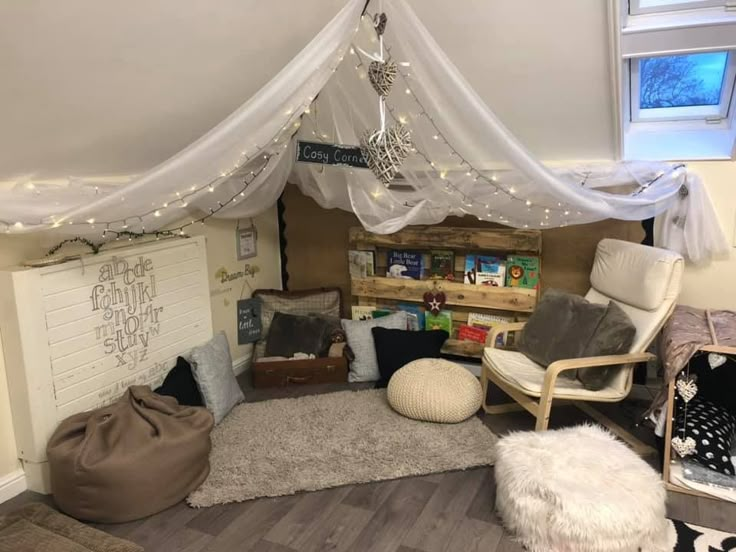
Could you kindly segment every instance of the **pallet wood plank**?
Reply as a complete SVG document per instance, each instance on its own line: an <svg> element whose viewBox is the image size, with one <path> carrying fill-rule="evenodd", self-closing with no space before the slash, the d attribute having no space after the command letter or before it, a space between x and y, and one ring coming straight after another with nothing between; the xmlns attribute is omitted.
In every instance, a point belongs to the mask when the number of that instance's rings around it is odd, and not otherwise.
<svg viewBox="0 0 736 552"><path fill-rule="evenodd" d="M505 287L475 286L452 282L444 281L437 287L446 294L446 305L451 306L461 306L488 309L496 309L520 312L532 312L536 303L537 290L515 287ZM422 302L424 293L433 289L432 282L428 281L392 278L371 277L373 278L351 278L351 288L353 296Z"/></svg>
<svg viewBox="0 0 736 552"><path fill-rule="evenodd" d="M541 232L537 230L486 229L428 226L412 226L395 233L386 235L374 234L360 227L352 227L349 232L349 238L350 244L365 243L372 244L378 247L400 247L426 249L450 249L473 250L520 253L518 252L541 253Z"/></svg>

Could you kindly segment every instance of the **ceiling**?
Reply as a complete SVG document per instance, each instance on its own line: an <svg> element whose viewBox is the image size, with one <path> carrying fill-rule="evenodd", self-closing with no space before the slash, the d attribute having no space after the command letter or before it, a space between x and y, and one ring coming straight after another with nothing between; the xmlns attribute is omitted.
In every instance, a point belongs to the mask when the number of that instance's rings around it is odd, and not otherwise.
<svg viewBox="0 0 736 552"><path fill-rule="evenodd" d="M253 0L171 0L115 2L111 0L29 0L0 3L0 181L30 175L39 178L128 174L144 171L169 157L213 127L266 83L326 24L345 2L338 0L276 0L266 3ZM544 159L599 159L613 156L613 133L605 1L465 0L410 0L421 19L478 92L530 149Z"/></svg>

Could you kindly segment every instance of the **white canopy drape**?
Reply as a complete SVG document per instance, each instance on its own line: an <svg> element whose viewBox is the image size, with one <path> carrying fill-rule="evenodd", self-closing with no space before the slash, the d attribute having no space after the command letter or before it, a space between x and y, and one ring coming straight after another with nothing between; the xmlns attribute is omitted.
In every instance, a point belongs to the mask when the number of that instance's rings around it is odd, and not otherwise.
<svg viewBox="0 0 736 552"><path fill-rule="evenodd" d="M696 263L728 249L703 185L683 164L614 162L572 167L548 167L537 159L510 132L461 75L404 0L385 0L382 7L389 18L383 41L386 57L399 63L399 74L387 101L387 125L401 122L410 128L414 149L391 186L383 186L368 169L294 163L294 139L356 145L365 129L380 127L378 98L365 74L372 57L380 56L381 47L370 17L359 18L364 0L350 0L311 43L251 99L203 137L150 171L126 182L109 183L75 179L60 183L24 182L0 191L0 218L10 233L53 228L68 235L99 231L113 237L117 231L168 228L178 232L206 216L238 218L252 216L273 205L289 177L322 206L353 210L367 230L386 234L411 224L433 224L454 213L522 228L550 228L607 219L640 220L667 213L657 244L680 251Z"/></svg>

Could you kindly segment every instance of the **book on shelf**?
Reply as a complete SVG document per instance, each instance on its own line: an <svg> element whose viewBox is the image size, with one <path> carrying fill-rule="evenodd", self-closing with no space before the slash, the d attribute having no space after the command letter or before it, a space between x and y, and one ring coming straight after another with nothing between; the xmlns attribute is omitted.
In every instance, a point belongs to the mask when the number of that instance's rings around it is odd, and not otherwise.
<svg viewBox="0 0 736 552"><path fill-rule="evenodd" d="M422 276L423 266L423 260L421 252L404 250L392 250L388 252L387 263L387 272L386 276L390 278L399 278L420 280Z"/></svg>
<svg viewBox="0 0 736 552"><path fill-rule="evenodd" d="M374 309L372 312L372 319L375 319L390 315L394 312L394 311L387 309Z"/></svg>
<svg viewBox="0 0 736 552"><path fill-rule="evenodd" d="M437 251L430 251L430 268L429 275L431 279L437 279L454 280L454 251L437 250Z"/></svg>
<svg viewBox="0 0 736 552"><path fill-rule="evenodd" d="M475 259L475 285L484 285L496 287L505 287L506 260L500 257L492 256L486 256L478 255Z"/></svg>
<svg viewBox="0 0 736 552"><path fill-rule="evenodd" d="M459 326L458 331L458 340L467 340L477 342L483 344L485 343L489 330L485 328L472 326L465 324Z"/></svg>
<svg viewBox="0 0 736 552"><path fill-rule="evenodd" d="M373 251L363 250L349 250L348 252L349 270L350 276L356 278L361 278L370 277L375 275L375 256Z"/></svg>
<svg viewBox="0 0 736 552"><path fill-rule="evenodd" d="M487 333L495 327L499 325L509 323L513 321L513 317L492 314L472 312L468 314L468 320L467 324L472 327L484 329ZM502 346L505 344L505 340L504 335L499 335L495 344Z"/></svg>
<svg viewBox="0 0 736 552"><path fill-rule="evenodd" d="M538 289L539 285L539 257L533 256L510 255L507 257L506 286L511 287L518 287L532 289Z"/></svg>
<svg viewBox="0 0 736 552"><path fill-rule="evenodd" d="M351 316L352 320L369 320L373 318L373 312L377 309L373 306L352 306L351 311Z"/></svg>
<svg viewBox="0 0 736 552"><path fill-rule="evenodd" d="M452 312L448 310L442 310L436 315L434 315L430 312L425 312L425 330L443 330L447 331L451 338L452 335Z"/></svg>
<svg viewBox="0 0 736 552"><path fill-rule="evenodd" d="M425 311L421 306L410 304L400 304L396 306L398 310L406 312L408 319L408 325L407 329L417 331L423 329L425 325Z"/></svg>
<svg viewBox="0 0 736 552"><path fill-rule="evenodd" d="M497 287L503 287L505 284L506 264L506 260L500 257L487 255L476 255L472 254L465 257L464 277L463 281L467 284L480 285L485 285Z"/></svg>

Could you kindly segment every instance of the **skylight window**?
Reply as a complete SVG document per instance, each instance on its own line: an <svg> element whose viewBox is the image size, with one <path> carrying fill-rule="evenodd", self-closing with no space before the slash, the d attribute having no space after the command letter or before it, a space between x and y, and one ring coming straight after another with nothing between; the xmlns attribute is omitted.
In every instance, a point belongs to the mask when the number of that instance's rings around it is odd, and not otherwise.
<svg viewBox="0 0 736 552"><path fill-rule="evenodd" d="M727 116L730 105L730 99L734 84L734 55L724 51L719 52L649 57L632 60L632 121L707 119L718 120Z"/></svg>

